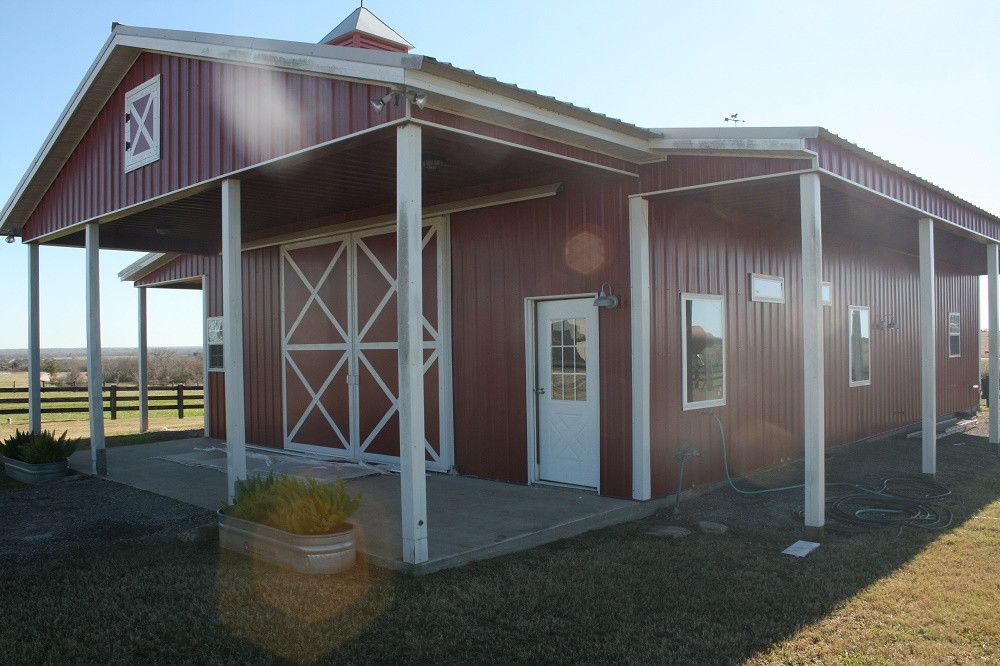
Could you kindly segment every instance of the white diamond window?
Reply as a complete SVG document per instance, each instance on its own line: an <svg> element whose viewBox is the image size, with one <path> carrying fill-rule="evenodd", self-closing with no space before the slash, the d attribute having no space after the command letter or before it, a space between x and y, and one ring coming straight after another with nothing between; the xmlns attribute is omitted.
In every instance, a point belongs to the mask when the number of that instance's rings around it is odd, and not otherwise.
<svg viewBox="0 0 1000 666"><path fill-rule="evenodd" d="M160 158L160 77L158 75L126 93L125 98L123 142L124 140L124 172L128 172L156 161Z"/></svg>

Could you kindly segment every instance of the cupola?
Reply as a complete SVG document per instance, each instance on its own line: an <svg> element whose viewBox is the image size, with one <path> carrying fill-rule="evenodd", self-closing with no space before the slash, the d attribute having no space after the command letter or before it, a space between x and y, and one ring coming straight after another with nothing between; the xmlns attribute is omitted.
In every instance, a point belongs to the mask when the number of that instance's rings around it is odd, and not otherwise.
<svg viewBox="0 0 1000 666"><path fill-rule="evenodd" d="M348 16L320 41L321 44L399 52L409 52L414 46L362 5Z"/></svg>

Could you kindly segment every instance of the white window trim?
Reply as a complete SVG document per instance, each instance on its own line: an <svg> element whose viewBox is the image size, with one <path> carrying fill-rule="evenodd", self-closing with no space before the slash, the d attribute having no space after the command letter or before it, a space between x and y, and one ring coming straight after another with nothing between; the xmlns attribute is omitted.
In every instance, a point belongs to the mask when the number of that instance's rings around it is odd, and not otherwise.
<svg viewBox="0 0 1000 666"><path fill-rule="evenodd" d="M821 284L821 299L823 307L832 307L833 296L832 283L828 281L823 281ZM823 290L829 289L829 300L823 294Z"/></svg>
<svg viewBox="0 0 1000 666"><path fill-rule="evenodd" d="M870 386L872 382L871 378L872 374L871 349L872 347L870 306L848 305L848 378L850 387L859 387ZM868 379L857 381L853 380L852 364L853 360L852 324L854 311L868 311L869 332L869 366Z"/></svg>
<svg viewBox="0 0 1000 666"><path fill-rule="evenodd" d="M727 335L725 300L724 295L682 292L680 302L681 361L682 365L681 380L682 410L684 411L725 406L727 399L727 381L728 377L727 364L727 348L728 344ZM723 311L722 324L722 356L723 374L722 399L689 402L687 392L687 379L688 375L687 360L687 317L685 303L689 300L712 300L721 302Z"/></svg>
<svg viewBox="0 0 1000 666"><path fill-rule="evenodd" d="M947 328L948 333L947 336L949 358L959 358L962 356L961 341L961 313L957 312L948 312ZM958 338L958 346L959 350L957 354L951 354L951 319L954 315L958 320L959 331L956 337Z"/></svg>
<svg viewBox="0 0 1000 666"><path fill-rule="evenodd" d="M755 273L750 273L750 290L751 300L755 302L784 304L786 302L785 293L785 282L783 277L779 276ZM754 292L754 281L757 280L776 281L781 285L781 297L756 296Z"/></svg>
<svg viewBox="0 0 1000 666"><path fill-rule="evenodd" d="M159 160L161 149L161 97L160 74L144 82L126 93L124 99L124 111L121 119L128 113L131 102L134 98L151 89L152 93L150 103L152 107L148 112L154 114L153 135L153 146L140 157L135 157L124 144L125 137L123 132L123 165L125 174L129 172ZM131 142L135 142L135 137L130 137Z"/></svg>

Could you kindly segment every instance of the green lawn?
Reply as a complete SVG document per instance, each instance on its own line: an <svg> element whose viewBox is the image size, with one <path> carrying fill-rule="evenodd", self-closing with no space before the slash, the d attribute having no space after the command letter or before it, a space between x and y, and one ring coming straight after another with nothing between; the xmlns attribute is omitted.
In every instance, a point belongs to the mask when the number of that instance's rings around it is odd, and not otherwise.
<svg viewBox="0 0 1000 666"><path fill-rule="evenodd" d="M669 540L648 535L649 526L667 521L665 516L603 530L530 551L414 579L360 564L350 575L312 578L279 570L218 550L211 544L106 548L68 558L7 567L0 572L0 637L8 664L59 661L146 663L168 662L259 663L320 660L335 663L509 663L513 662L658 663L807 663L882 664L996 663L1000 650L1000 458L979 438L963 437L940 446L940 480L955 492L948 502L956 521L946 532L915 531L866 533L850 537L827 534L820 549L803 560L779 554L801 531L732 519L728 533ZM773 500L741 499L724 490L684 504L684 520L694 520L706 507L743 502L763 516ZM885 458L920 450L905 442Z"/></svg>

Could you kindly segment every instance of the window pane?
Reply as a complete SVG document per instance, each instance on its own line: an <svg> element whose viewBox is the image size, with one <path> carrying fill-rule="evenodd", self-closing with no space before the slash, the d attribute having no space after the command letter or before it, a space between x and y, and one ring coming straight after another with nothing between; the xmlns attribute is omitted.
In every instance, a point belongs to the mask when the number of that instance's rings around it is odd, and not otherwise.
<svg viewBox="0 0 1000 666"><path fill-rule="evenodd" d="M562 326L563 320L551 320L551 346L557 346L562 344Z"/></svg>
<svg viewBox="0 0 1000 666"><path fill-rule="evenodd" d="M587 397L587 389L586 374L576 374L576 400L581 401L586 401Z"/></svg>
<svg viewBox="0 0 1000 666"><path fill-rule="evenodd" d="M719 400L724 399L724 307L721 299L704 299L693 297L685 300L685 330L687 353L687 373L686 382L688 403Z"/></svg>
<svg viewBox="0 0 1000 666"><path fill-rule="evenodd" d="M949 346L949 356L953 357L957 357L961 355L960 324L960 313L949 313L948 322Z"/></svg>
<svg viewBox="0 0 1000 666"><path fill-rule="evenodd" d="M559 372L552 372L552 379L551 396L553 400L564 400L563 379L563 374Z"/></svg>
<svg viewBox="0 0 1000 666"><path fill-rule="evenodd" d="M853 308L851 312L851 338L850 343L851 347L850 370L851 382L870 382L870 314L867 309Z"/></svg>

